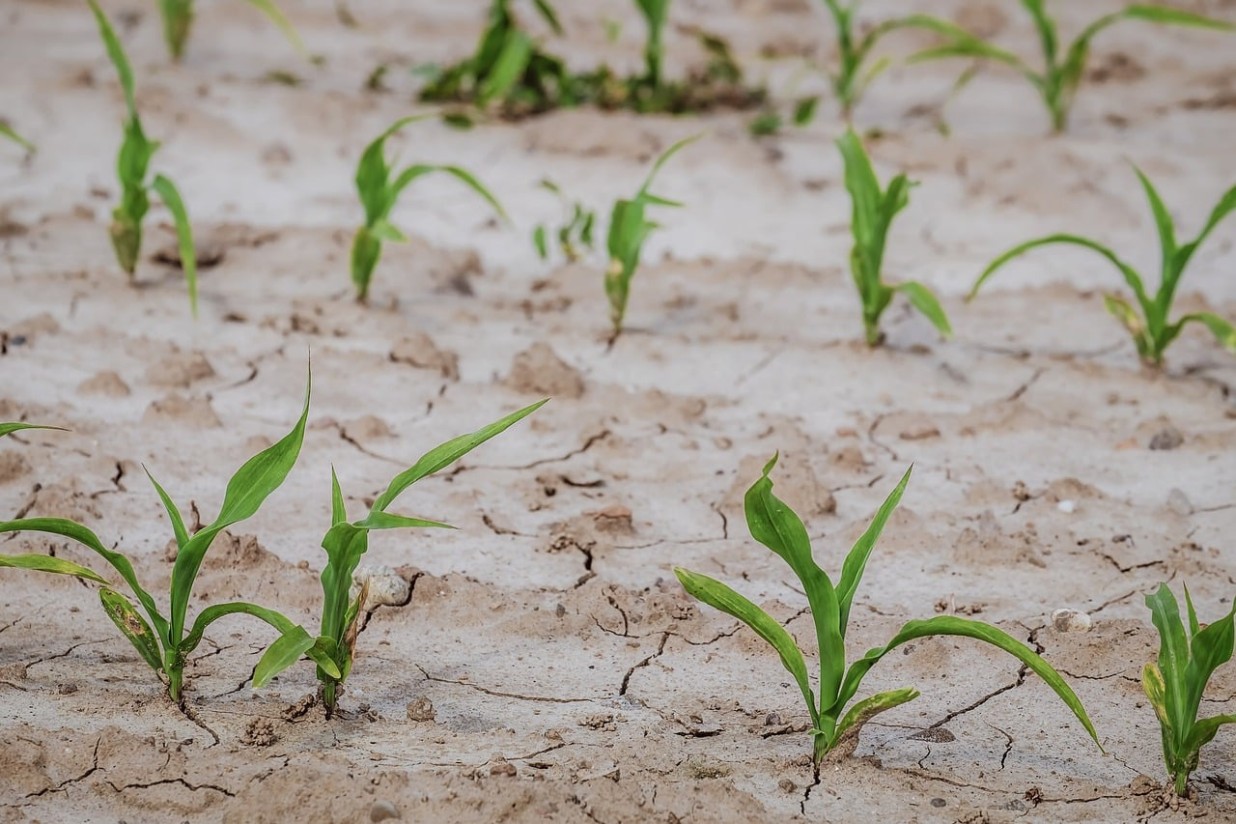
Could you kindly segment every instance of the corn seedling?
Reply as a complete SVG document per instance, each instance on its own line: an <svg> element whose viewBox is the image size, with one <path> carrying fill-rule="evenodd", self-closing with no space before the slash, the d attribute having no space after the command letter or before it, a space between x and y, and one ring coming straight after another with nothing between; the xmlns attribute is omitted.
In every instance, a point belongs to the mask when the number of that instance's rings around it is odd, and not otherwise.
<svg viewBox="0 0 1236 824"><path fill-rule="evenodd" d="M383 241L402 242L407 240L406 236L390 222L390 214L403 190L415 180L433 172L444 172L456 178L483 198L505 220L506 214L499 202L472 174L458 166L414 164L395 174L385 155L385 141L407 125L431 115L408 116L397 121L367 146L359 161L355 179L358 194L365 213L365 222L356 232L351 252L351 275L360 301L366 301L373 272L380 257Z"/></svg>
<svg viewBox="0 0 1236 824"><path fill-rule="evenodd" d="M845 184L852 200L852 218L851 229L854 240L850 261L851 273L862 302L862 313L867 343L872 346L879 345L884 338L880 328L880 318L896 293L900 293L946 337L952 334L947 316L932 292L923 284L913 281L906 281L892 285L885 283L881 274L888 232L896 214L908 205L910 187L914 184L902 173L891 180L886 190L882 190L870 160L860 140L851 129L846 134L837 141L845 165Z"/></svg>
<svg viewBox="0 0 1236 824"><path fill-rule="evenodd" d="M191 310L195 318L197 313L197 290L196 261L191 227L185 206L177 188L168 177L158 174L147 184L148 166L160 144L147 138L136 108L133 71L121 44L107 18L94 0L89 0L108 54L116 69L125 99L127 115L123 126L124 138L118 155L117 172L122 192L120 204L114 208L110 234L117 261L132 280L134 275L142 241L142 224L149 208L149 192L153 189L171 213L178 237L180 259L188 287Z"/></svg>
<svg viewBox="0 0 1236 824"><path fill-rule="evenodd" d="M797 576L808 599L819 650L818 703L810 682L804 656L788 631L761 608L720 581L678 567L675 572L686 591L695 598L742 621L775 649L803 695L812 724L814 762L818 765L822 758L841 745L852 751L861 727L877 714L911 701L920 694L915 688L903 688L874 695L855 703L846 711L868 671L893 649L916 639L937 636L960 636L976 639L1008 652L1047 683L1073 712L1097 744L1098 737L1078 697L1054 668L1023 643L990 624L949 615L907 622L886 645L870 649L846 668L845 638L853 601L870 555L886 523L900 499L911 474L908 470L845 558L839 581L835 584L813 559L809 536L797 515L774 495L769 475L778 460L775 455L745 496L745 512L751 536L783 559Z"/></svg>
<svg viewBox="0 0 1236 824"><path fill-rule="evenodd" d="M170 579L169 616L164 615L147 589L140 585L131 562L124 554L107 548L92 530L74 521L57 518L28 518L0 523L0 533L39 532L71 539L96 553L120 575L144 613L95 570L58 558L43 554L0 555L0 566L71 575L100 585L100 599L105 612L165 684L170 698L179 704L183 698L184 669L188 657L200 643L207 628L217 619L236 613L248 614L271 625L281 634L264 655L255 677L264 677L263 667L274 667L310 654L326 672L337 672L334 662L315 646L315 639L278 612L246 602L214 604L200 611L190 626L187 621L195 580L214 539L223 530L254 515L266 498L283 483L299 455L308 413L309 393L307 388L303 411L293 430L275 444L249 459L229 481L218 518L191 536L177 506L148 471L148 476L168 515L178 549ZM30 428L20 424L7 424L3 427Z"/></svg>
<svg viewBox="0 0 1236 824"><path fill-rule="evenodd" d="M406 489L418 481L447 467L474 449L540 408L547 399L515 412L475 432L452 439L430 450L408 469L396 476L372 505L367 516L357 521L348 522L344 497L337 477L332 470L332 525L321 543L327 554L327 563L321 574L324 597L320 634L313 648L327 651L330 667L317 658L321 700L328 717L335 711L339 692L352 670L356 643L367 593L363 586L356 598L351 595L353 576L362 556L367 552L370 531L405 528L450 528L448 524L390 513L387 509ZM296 661L269 653L264 658L273 659L266 668L259 665L260 675L255 675L254 688L261 687L280 671Z"/></svg>
<svg viewBox="0 0 1236 824"><path fill-rule="evenodd" d="M903 29L921 29L944 35L952 40L969 35L966 31L945 20L925 15L911 15L882 22L870 28L863 34L856 33L856 18L860 0L823 0L833 20L837 42L839 65L831 77L833 88L841 105L844 116L848 119L865 90L872 81L892 65L892 61L884 57L868 65L874 47L886 34ZM925 50L922 55L933 50Z"/></svg>
<svg viewBox="0 0 1236 824"><path fill-rule="evenodd" d="M1084 75L1092 41L1096 35L1119 22L1133 20L1159 24L1232 31L1235 25L1161 5L1133 4L1119 11L1104 15L1090 24L1062 51L1057 24L1048 12L1046 0L1020 0L1023 6L1031 16L1039 38L1043 59L1042 71L1036 70L1018 56L957 27L944 32L950 41L944 45L915 54L910 61L917 61L953 57L968 57L994 61L1010 67L1023 76L1039 93L1050 115L1053 131L1060 132L1066 128L1070 111Z"/></svg>
<svg viewBox="0 0 1236 824"><path fill-rule="evenodd" d="M571 104L574 83L562 60L545 52L522 27L511 8L513 0L492 0L486 25L477 48L471 57L440 72L421 92L421 99L430 102L470 102L481 108L500 101L515 116L540 112L557 106ZM533 8L556 36L563 33L554 8L547 0L532 0Z"/></svg>
<svg viewBox="0 0 1236 824"><path fill-rule="evenodd" d="M182 57L194 18L194 0L159 0L159 7L163 22L164 36L168 48L174 60L179 61ZM251 4L268 18L284 35L298 52L305 54L306 50L297 32L279 8L270 0L248 0Z"/></svg>
<svg viewBox="0 0 1236 824"><path fill-rule="evenodd" d="M34 152L36 147L29 141L16 132L11 126L2 120L0 120L0 136L6 138L24 149L28 152Z"/></svg>
<svg viewBox="0 0 1236 824"><path fill-rule="evenodd" d="M653 195L649 189L658 171L677 152L702 136L695 135L676 142L657 159L640 189L633 198L616 200L612 208L607 238L607 248L610 260L604 281L605 291L609 301L614 339L621 332L629 295L631 282L639 266L644 243L658 224L648 220L646 213L648 206L682 207L682 203Z"/></svg>
<svg viewBox="0 0 1236 824"><path fill-rule="evenodd" d="M643 82L652 89L659 89L662 85L662 69L664 57L663 37L669 10L670 0L635 0L636 6L644 17L647 30L644 51L645 70Z"/></svg>
<svg viewBox="0 0 1236 824"><path fill-rule="evenodd" d="M594 247L595 212L577 201L571 202L567 200L560 187L548 179L543 179L540 184L542 188L556 195L564 207L565 215L562 222L553 233L559 248L568 262L576 262ZM542 223L536 227L533 233L533 243L541 259L547 260L550 253L550 229Z"/></svg>
<svg viewBox="0 0 1236 824"><path fill-rule="evenodd" d="M1236 715L1218 715L1198 720L1199 709L1207 683L1216 670L1232 658L1234 643L1233 621L1236 605L1224 616L1212 624L1200 625L1186 586L1184 591L1189 627L1187 632L1182 622L1178 603L1168 586L1161 584L1158 590L1145 598L1160 638L1160 649L1157 663L1146 663L1142 675L1142 685L1160 723L1164 762L1178 796L1186 795L1189 776L1198 765L1200 750L1214 738L1222 725L1236 723Z"/></svg>
<svg viewBox="0 0 1236 824"><path fill-rule="evenodd" d="M1118 295L1105 295L1105 306L1128 330L1144 363L1153 366L1161 366L1167 348L1189 323L1204 325L1224 347L1236 352L1236 326L1211 312L1188 313L1172 323L1170 317L1176 290L1188 264L1200 245L1224 218L1236 210L1236 185L1228 190L1213 209L1204 227L1195 239L1182 245L1177 242L1174 221L1153 184L1140 170L1134 167L1148 199L1158 232L1161 249L1161 271L1159 288L1153 296L1147 292L1144 279L1139 272L1119 258L1112 249L1086 238L1069 234L1056 234L1029 241L1013 248L996 258L982 273L972 288L968 299L972 299L985 282L1007 262L1036 247L1054 244L1076 245L1099 253L1117 268L1136 299L1137 308Z"/></svg>

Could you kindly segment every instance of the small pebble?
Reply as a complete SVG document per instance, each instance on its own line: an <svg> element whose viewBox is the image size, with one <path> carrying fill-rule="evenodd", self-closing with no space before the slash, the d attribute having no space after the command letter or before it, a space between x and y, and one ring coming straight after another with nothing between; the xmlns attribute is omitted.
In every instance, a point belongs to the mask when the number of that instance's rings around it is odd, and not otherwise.
<svg viewBox="0 0 1236 824"><path fill-rule="evenodd" d="M1062 500L1057 504L1057 508L1063 513L1070 514L1074 512L1076 508L1076 503L1072 500Z"/></svg>
<svg viewBox="0 0 1236 824"><path fill-rule="evenodd" d="M406 709L408 719L415 722L422 722L433 721L436 717L436 712L432 703L426 696L417 696L408 702Z"/></svg>
<svg viewBox="0 0 1236 824"><path fill-rule="evenodd" d="M1074 609L1063 608L1055 610L1051 616L1052 625L1056 631L1064 633L1087 632L1092 628L1092 620L1088 614Z"/></svg>
<svg viewBox="0 0 1236 824"><path fill-rule="evenodd" d="M1187 516L1193 514L1193 505L1184 492L1178 488L1173 488L1169 493L1167 499L1167 507L1174 513L1180 516Z"/></svg>
<svg viewBox="0 0 1236 824"><path fill-rule="evenodd" d="M1178 429L1173 426L1167 426L1155 434L1148 445L1151 450L1172 450L1181 446L1184 442L1184 436Z"/></svg>
<svg viewBox="0 0 1236 824"><path fill-rule="evenodd" d="M932 807L939 808L945 807L947 803L945 799L937 797L932 799L930 803Z"/></svg>
<svg viewBox="0 0 1236 824"><path fill-rule="evenodd" d="M394 819L402 819L398 809L393 803L383 800L379 800L372 805L369 817L371 822L379 822Z"/></svg>

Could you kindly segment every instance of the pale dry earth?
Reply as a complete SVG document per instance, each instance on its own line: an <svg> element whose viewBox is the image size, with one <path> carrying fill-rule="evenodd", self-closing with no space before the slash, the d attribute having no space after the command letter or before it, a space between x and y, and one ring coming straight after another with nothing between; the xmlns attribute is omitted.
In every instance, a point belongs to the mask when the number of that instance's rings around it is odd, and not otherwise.
<svg viewBox="0 0 1236 824"><path fill-rule="evenodd" d="M190 322L178 269L152 256L173 246L165 212L156 207L136 287L116 271L106 236L121 99L88 15L79 2L15 0L0 10L0 113L39 144L37 156L0 152L0 418L60 424L71 433L23 433L0 444L0 513L76 517L131 555L143 579L166 586L170 529L141 467L210 520L232 470L294 423L311 351L314 383L310 428L298 467L259 515L216 543L196 589L202 603L238 597L274 606L313 627L333 464L355 512L428 447L548 394L555 399L528 421L408 493L401 510L456 523L457 532L382 533L366 561L409 583L393 604L371 609L341 719L299 705L315 686L304 664L256 694L247 679L270 633L241 618L217 623L194 659L187 716L174 707L83 586L69 579L0 573L0 821L369 821L395 811L404 821L721 822L773 820L934 822L1233 820L1236 735L1224 731L1202 755L1194 800L1165 807L1157 727L1137 680L1156 643L1141 597L1163 580L1188 584L1206 618L1229 608L1236 577L1235 360L1199 331L1183 335L1161 375L1145 370L1099 298L1119 277L1086 254L1047 250L1012 268L972 305L960 299L986 259L1030 235L1070 228L1108 241L1150 271L1158 252L1130 159L1154 176L1189 236L1236 174L1236 48L1217 35L1120 26L1097 41L1094 65L1111 69L1082 91L1069 135L1047 138L1045 113L1018 78L992 69L947 108L950 138L932 125L959 66L895 69L873 86L857 117L886 136L870 145L883 175L905 168L920 182L890 241L889 272L939 289L958 333L946 343L900 305L890 312L886 348L860 345L832 102L812 128L756 143L738 113L683 120L576 111L461 133L427 122L391 143L406 161L460 162L492 186L515 218L503 226L450 181L426 181L395 213L414 242L386 250L368 308L350 299L346 251L357 216L351 166L370 136L415 106L412 64L462 57L472 46L485 2L352 2L359 28L342 28L330 1L285 3L322 66L304 64L245 3L203 2L187 61L168 65L151 3L108 1L134 59L148 132L166 141L154 164L181 185L204 253L201 319ZM917 685L924 695L867 726L854 757L811 772L805 710L775 656L737 622L692 604L672 576L676 564L723 578L769 609L811 650L811 628L792 574L745 533L740 495L779 449L778 489L802 514L830 571L908 465L915 475L865 577L848 644L853 652L881 643L905 620L949 610L994 622L1034 644L1071 679L1101 731L1104 756L1049 690L1003 655L960 639L920 642L873 670L865 690ZM634 190L650 157L677 137L709 132L665 171L661 189L690 207L667 215L634 286L629 331L609 350L599 262L541 264L527 239L534 224L559 214L536 181L548 175L597 208ZM700 26L728 35L753 74L782 94L804 57L828 58L826 18L806 0L679 0L670 45L676 71L694 56L686 28ZM637 66L639 27L621 1L565 9L571 62ZM1236 316L1236 226L1228 225L1196 259L1180 301ZM908 6L989 27L1002 42L1028 53L1034 32L1012 2L869 2L872 20ZM88 552L29 534L2 539L3 552L44 551L89 563ZM1204 712L1236 712L1236 668L1214 680ZM1057 3L1071 32L1116 2ZM1057 632L1049 619L1058 607L1089 612L1090 632ZM378 62L390 62L385 94L360 91ZM606 44L600 17L624 20L620 44ZM1191 5L1236 20L1236 3ZM887 44L902 54L923 41L907 34Z"/></svg>

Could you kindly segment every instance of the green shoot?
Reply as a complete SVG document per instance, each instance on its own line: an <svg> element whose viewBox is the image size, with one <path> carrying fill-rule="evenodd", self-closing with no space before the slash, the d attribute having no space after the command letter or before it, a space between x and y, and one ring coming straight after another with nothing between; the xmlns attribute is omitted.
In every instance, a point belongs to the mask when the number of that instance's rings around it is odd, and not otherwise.
<svg viewBox="0 0 1236 824"><path fill-rule="evenodd" d="M9 124L0 119L0 135L6 138L20 146L28 152L33 152L37 149L34 144L23 137L12 128Z"/></svg>
<svg viewBox="0 0 1236 824"><path fill-rule="evenodd" d="M105 612L165 684L170 698L177 703L183 702L184 668L189 655L200 643L209 624L229 614L244 613L270 624L281 634L262 661L292 655L292 661L309 654L326 672L337 672L334 663L307 633L278 612L246 602L215 604L202 609L189 626L188 611L197 575L214 539L222 531L254 515L268 496L283 483L299 455L310 405L308 386L302 412L294 428L275 444L249 459L229 480L220 512L214 521L191 536L180 512L164 489L147 473L168 515L178 549L170 580L169 614L161 612L149 591L140 585L131 562L123 553L106 548L94 532L79 523L59 518L28 518L0 523L0 533L39 532L71 539L100 555L126 583L137 605L94 570L44 554L0 555L0 566L71 575L101 585L100 597ZM19 424L0 425L1 434L30 426Z"/></svg>
<svg viewBox="0 0 1236 824"><path fill-rule="evenodd" d="M886 190L882 190L870 160L860 140L851 129L837 141L845 166L845 184L852 200L852 218L851 229L854 240L850 263L852 275L862 303L862 313L867 343L871 346L878 346L884 338L880 328L880 318L897 291L904 294L914 308L926 317L945 338L951 335L951 328L945 312L932 292L920 282L908 281L889 286L882 279L882 267L888 232L895 215L908 205L911 183L903 173L891 180Z"/></svg>
<svg viewBox="0 0 1236 824"><path fill-rule="evenodd" d="M883 58L867 65L876 44L887 34L902 29L922 29L942 34L952 39L969 36L964 30L942 19L917 14L886 21L870 28L861 36L856 33L855 20L860 0L851 0L848 4L841 0L823 0L834 21L839 60L838 69L831 75L832 85L847 120L869 84L893 64L889 59ZM928 54L931 49L919 54Z"/></svg>
<svg viewBox="0 0 1236 824"><path fill-rule="evenodd" d="M852 750L862 725L877 714L915 699L920 692L910 687L877 694L850 705L868 671L893 649L916 639L935 636L968 636L1008 652L1047 683L1072 711L1097 744L1099 739L1078 697L1054 668L1028 647L992 625L952 615L907 622L886 645L871 649L847 667L845 640L852 604L870 555L886 523L901 497L911 474L908 470L847 556L837 584L816 564L806 529L795 513L773 494L769 475L778 460L775 455L745 496L745 513L752 536L783 559L797 576L808 599L819 650L818 703L812 688L804 656L789 632L761 608L720 581L676 567L675 572L686 591L695 598L744 622L777 651L784 666L792 675L804 699L812 724L814 762L818 765L822 758L838 747Z"/></svg>
<svg viewBox="0 0 1236 824"><path fill-rule="evenodd" d="M645 19L647 30L644 52L645 72L643 80L651 89L659 89L662 85L662 68L664 56L663 35L668 16L670 0L636 0L636 4Z"/></svg>
<svg viewBox="0 0 1236 824"><path fill-rule="evenodd" d="M1048 13L1045 0L1020 0L1023 6L1031 16L1037 30L1043 58L1043 70L1036 70L1016 55L957 27L943 32L950 40L945 45L916 54L910 61L918 61L954 57L976 58L995 61L1010 67L1023 76L1039 93L1050 115L1053 130L1061 133L1067 126L1069 114L1085 72L1092 41L1096 35L1115 24L1127 20L1138 20L1151 23L1231 31L1236 31L1236 25L1161 5L1133 4L1119 11L1104 15L1090 24L1066 48L1061 49L1056 21Z"/></svg>
<svg viewBox="0 0 1236 824"><path fill-rule="evenodd" d="M406 236L390 222L390 214L403 190L415 180L433 172L444 172L456 178L479 195L505 220L506 213L495 197L472 174L458 166L414 164L395 174L385 155L385 141L407 125L432 115L402 117L368 145L358 163L355 181L360 200L365 213L365 222L356 232L351 252L351 276L360 302L366 301L373 272L380 257L383 241L399 242L406 241Z"/></svg>
<svg viewBox="0 0 1236 824"><path fill-rule="evenodd" d="M428 102L470 101L483 108L492 103L502 103L520 114L530 114L547 110L555 105L557 95L571 95L571 76L562 60L544 52L520 26L511 8L512 0L493 0L488 15L488 21L476 50L471 57L438 73L437 77L421 91L421 99ZM561 36L563 31L553 7L547 0L533 0L533 7L555 35Z"/></svg>
<svg viewBox="0 0 1236 824"><path fill-rule="evenodd" d="M158 0L163 22L164 37L170 53L175 61L181 61L194 18L194 0ZM303 55L307 54L304 45L295 29L277 6L270 0L248 0L251 4L268 18L275 26L279 28L296 50Z"/></svg>
<svg viewBox="0 0 1236 824"><path fill-rule="evenodd" d="M1197 249L1224 218L1236 210L1236 185L1227 191L1214 208L1199 235L1190 242L1178 245L1174 220L1152 183L1140 170L1134 167L1145 192L1157 227L1161 250L1161 267L1159 288L1153 296L1147 292L1144 279L1139 272L1123 261L1110 248L1083 237L1069 234L1053 234L1018 245L993 260L975 282L968 299L972 299L988 278L1009 261L1036 247L1054 244L1069 244L1089 249L1103 256L1117 268L1136 299L1137 308L1123 298L1113 294L1105 296L1105 306L1128 330L1144 363L1156 367L1162 366L1166 349L1189 323L1204 325L1221 344L1236 353L1236 328L1228 321L1210 312L1189 313L1172 322L1169 318L1177 288L1187 266Z"/></svg>
<svg viewBox="0 0 1236 824"><path fill-rule="evenodd" d="M408 469L396 476L372 505L367 516L359 520L348 522L344 497L336 475L332 472L332 525L321 543L327 554L327 563L321 575L324 598L320 632L313 648L327 651L329 658L326 663L316 657L321 699L328 718L335 711L340 690L351 672L367 593L363 589L355 599L350 594L355 570L367 550L370 531L403 528L451 528L447 524L390 513L388 508L406 489L418 481L447 467L474 449L540 408L547 399L515 412L475 432L452 439L430 450ZM257 667L253 686L258 689L299 657L281 657L277 651L268 651Z"/></svg>
<svg viewBox="0 0 1236 824"><path fill-rule="evenodd" d="M1214 738L1221 726L1236 722L1236 715L1218 715L1198 720L1199 709L1207 683L1218 668L1229 661L1233 655L1235 603L1225 616L1212 624L1200 625L1186 586L1184 591L1189 623L1187 632L1182 622L1178 603L1167 585L1161 584L1156 592L1145 598L1160 638L1158 663L1148 662L1143 669L1142 686L1157 716L1161 729L1164 762L1178 796L1186 795L1189 776L1198 765L1200 750Z"/></svg>
<svg viewBox="0 0 1236 824"><path fill-rule="evenodd" d="M554 232L559 248L568 262L575 262L585 255L585 250L591 251L594 247L595 212L577 201L568 202L560 187L547 178L540 182L541 187L557 196L563 205L566 217ZM533 233L533 243L541 259L546 261L549 256L549 228L542 224L536 227Z"/></svg>
<svg viewBox="0 0 1236 824"><path fill-rule="evenodd" d="M604 284L609 303L614 340L621 333L630 291L630 284L639 266L644 242L659 225L647 219L646 211L649 206L682 207L681 203L654 195L649 190L657 173L670 158L684 147L699 139L703 135L695 135L674 143L656 160L642 186L633 198L616 200L612 208L607 238L607 246L610 262L605 274Z"/></svg>
<svg viewBox="0 0 1236 824"><path fill-rule="evenodd" d="M126 118L123 125L124 137L118 156L117 173L122 192L120 203L114 208L110 234L117 261L123 269L133 280L142 242L142 224L149 208L149 191L154 190L171 212L178 238L181 262L188 288L192 315L197 316L197 272L191 226L181 196L172 181L162 175L156 175L152 182L147 182L149 164L160 144L146 137L136 108L133 71L121 44L107 18L94 0L88 0L97 22L100 34L110 58L116 69L126 102Z"/></svg>

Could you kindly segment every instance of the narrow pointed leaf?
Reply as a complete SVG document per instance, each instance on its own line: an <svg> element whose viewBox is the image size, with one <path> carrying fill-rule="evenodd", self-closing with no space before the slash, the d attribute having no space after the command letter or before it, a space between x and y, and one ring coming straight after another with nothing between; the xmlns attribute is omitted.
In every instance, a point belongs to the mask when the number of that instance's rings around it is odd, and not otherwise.
<svg viewBox="0 0 1236 824"><path fill-rule="evenodd" d="M844 562L841 576L836 589L840 615L840 625L844 634L852 604L869 558L888 520L900 502L913 470L912 465L906 471L897 485L887 497L877 512L871 523L851 549Z"/></svg>
<svg viewBox="0 0 1236 824"><path fill-rule="evenodd" d="M45 430L68 431L67 429L57 426L33 424L21 422L4 422L0 424L0 438L18 431L31 430Z"/></svg>
<svg viewBox="0 0 1236 824"><path fill-rule="evenodd" d="M251 4L269 18L274 25L280 30L296 51L303 56L307 55L307 50L297 31L277 6L270 0L248 0Z"/></svg>
<svg viewBox="0 0 1236 824"><path fill-rule="evenodd" d="M198 301L197 263L192 231L186 208L176 187L170 180L162 175L156 175L152 183L152 187L160 197L172 215L178 239L179 255L188 290L192 315L196 318Z"/></svg>
<svg viewBox="0 0 1236 824"><path fill-rule="evenodd" d="M1190 323L1195 323L1206 326L1222 346L1231 351L1236 352L1236 326L1224 319L1212 313L1202 312L1185 315L1177 322L1176 327L1181 328Z"/></svg>
<svg viewBox="0 0 1236 824"><path fill-rule="evenodd" d="M904 688L876 694L858 702L849 710L836 727L835 740L839 742L849 735L856 735L864 724L876 715L906 703L919 697L921 693L915 688Z"/></svg>
<svg viewBox="0 0 1236 824"><path fill-rule="evenodd" d="M291 666L301 659L309 649L314 646L315 639L298 624L270 644L263 654L253 672L253 689L259 689L263 687L279 673Z"/></svg>
<svg viewBox="0 0 1236 824"><path fill-rule="evenodd" d="M101 602L105 611L122 633L135 647L143 659L157 672L162 672L164 667L157 639L147 622L136 610L127 598L111 589L105 588L99 591Z"/></svg>
<svg viewBox="0 0 1236 824"><path fill-rule="evenodd" d="M799 688L814 724L817 720L814 696L810 688L805 661L793 638L784 627L752 602L726 585L707 576L676 567L674 571L685 590L696 599L741 621L773 647L780 657L782 664L793 677Z"/></svg>
<svg viewBox="0 0 1236 824"><path fill-rule="evenodd" d="M0 567L13 568L69 575L97 583L108 585L108 581L89 568L66 560L47 555L46 554L0 555Z"/></svg>
<svg viewBox="0 0 1236 824"><path fill-rule="evenodd" d="M163 487L159 484L147 468L142 466L161 500L173 529L178 550L184 547L189 537L183 518L177 507Z"/></svg>
<svg viewBox="0 0 1236 824"><path fill-rule="evenodd" d="M359 529L380 530L406 528L432 528L455 529L455 527L445 523L400 515L383 511L373 511L365 518L354 523L353 526Z"/></svg>
<svg viewBox="0 0 1236 824"><path fill-rule="evenodd" d="M1193 717L1186 717L1185 710L1187 702L1186 671L1189 659L1189 646L1180 616L1179 605L1171 591L1164 583L1155 592L1146 596L1145 601L1151 612L1153 622L1160 635L1160 649L1158 657L1158 668L1164 683L1165 704L1172 718L1172 727L1179 731L1188 729Z"/></svg>
<svg viewBox="0 0 1236 824"><path fill-rule="evenodd" d="M935 295L926 286L914 281L904 281L892 287L897 291L905 295L914 307L931 322L944 338L952 337L952 329L946 314Z"/></svg>
<svg viewBox="0 0 1236 824"><path fill-rule="evenodd" d="M0 121L0 135L7 138L22 147L28 152L33 152L37 149L34 144L17 133L13 128L3 121Z"/></svg>
<svg viewBox="0 0 1236 824"><path fill-rule="evenodd" d="M130 119L136 118L136 111L133 72L122 46L108 19L95 0L88 0L110 59L116 69L124 95Z"/></svg>

